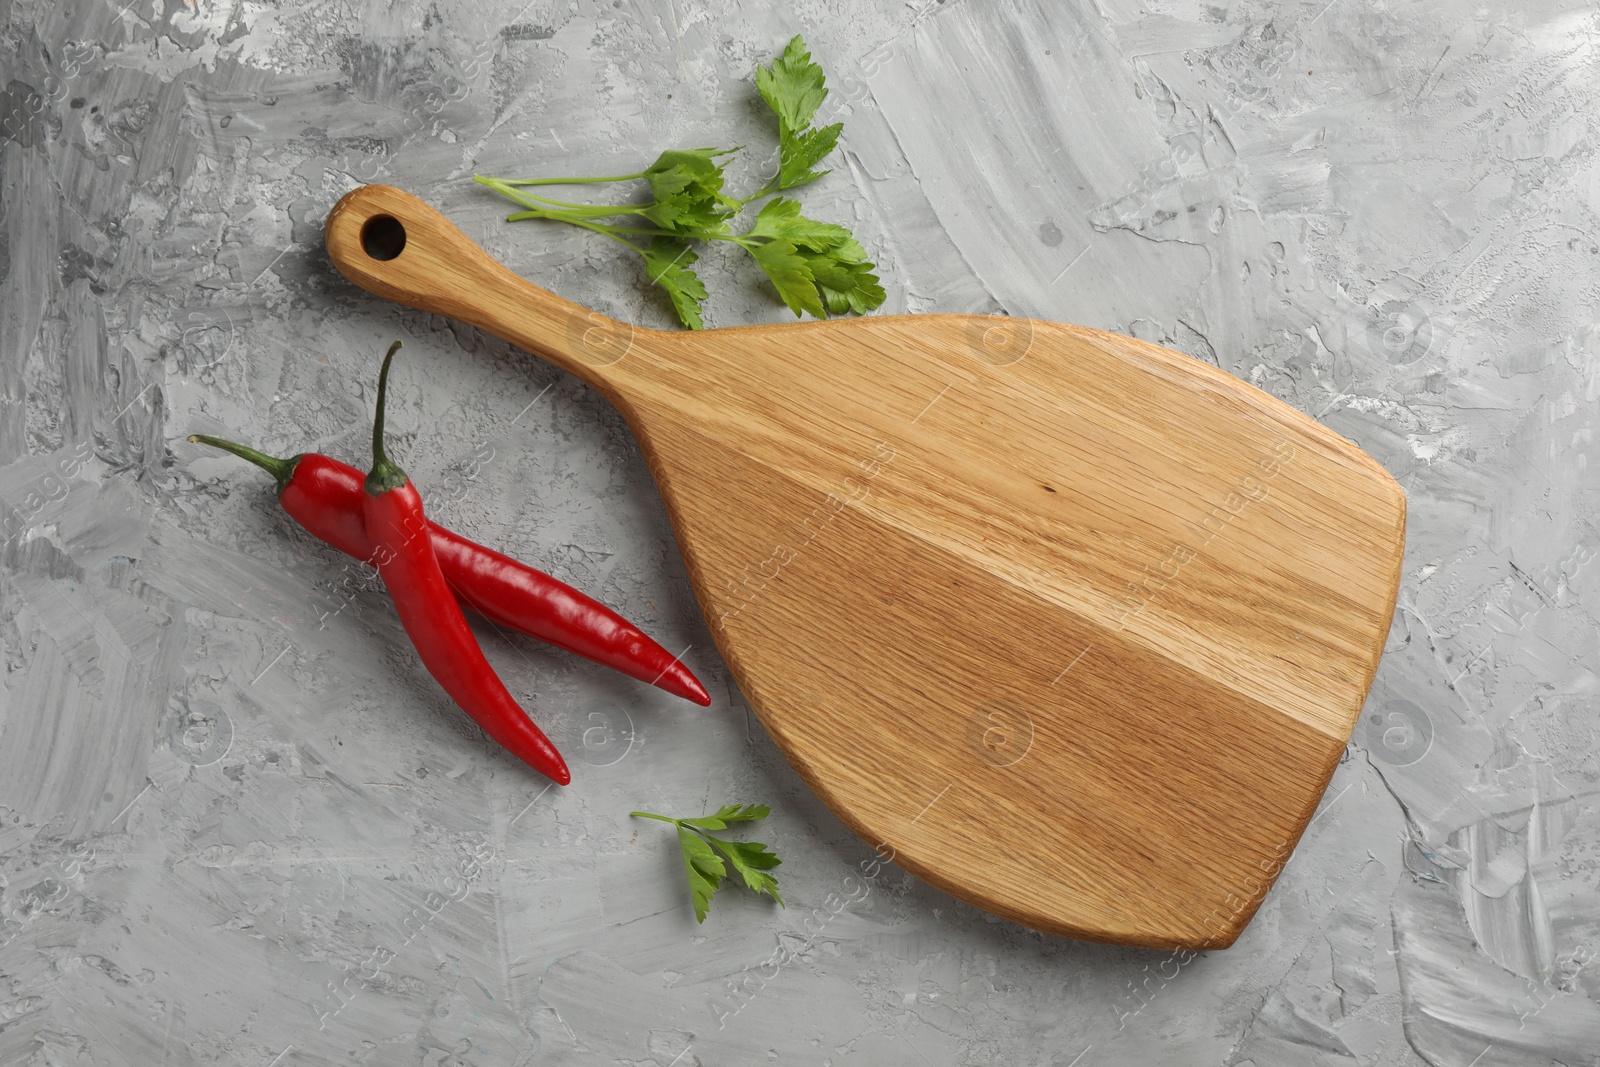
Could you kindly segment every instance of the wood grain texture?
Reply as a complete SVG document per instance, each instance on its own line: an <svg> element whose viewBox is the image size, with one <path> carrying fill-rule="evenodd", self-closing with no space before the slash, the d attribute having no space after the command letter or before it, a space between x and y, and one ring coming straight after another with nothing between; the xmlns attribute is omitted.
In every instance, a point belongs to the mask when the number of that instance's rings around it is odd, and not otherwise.
<svg viewBox="0 0 1600 1067"><path fill-rule="evenodd" d="M1190 357L1118 335L1042 321L956 315L892 316L688 333L633 328L556 297L506 271L432 209L400 190L370 185L345 196L327 220L329 256L348 278L377 295L476 324L578 375L611 400L633 428L661 492L713 636L755 711L800 775L857 834L921 878L996 914L1063 936L1151 947L1226 948L1249 921L1306 826L1351 733L1378 663L1395 601L1404 539L1405 496L1391 477L1353 444L1280 401ZM363 249L361 231L374 216L400 219L408 239L399 256L377 261Z"/></svg>

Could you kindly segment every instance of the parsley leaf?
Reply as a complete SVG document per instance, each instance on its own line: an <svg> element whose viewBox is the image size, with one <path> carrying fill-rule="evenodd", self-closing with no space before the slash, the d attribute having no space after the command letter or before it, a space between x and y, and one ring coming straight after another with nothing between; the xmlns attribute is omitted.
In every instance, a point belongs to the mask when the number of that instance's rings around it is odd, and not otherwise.
<svg viewBox="0 0 1600 1067"><path fill-rule="evenodd" d="M886 294L873 270L875 265L865 260L865 251L852 239L848 239L823 254L800 251L800 255L805 258L829 311L834 314L849 312L861 314L880 306L886 298Z"/></svg>
<svg viewBox="0 0 1600 1067"><path fill-rule="evenodd" d="M777 287L780 296L797 316L805 311L824 319L828 313L865 312L881 305L886 296L861 246L844 227L812 220L801 215L798 200L779 197L768 202L742 242Z"/></svg>
<svg viewBox="0 0 1600 1067"><path fill-rule="evenodd" d="M785 190L809 183L831 173L831 169L816 171L815 166L835 148L843 127L843 123L835 123L820 129L809 129L789 137L780 136L780 167L775 190Z"/></svg>
<svg viewBox="0 0 1600 1067"><path fill-rule="evenodd" d="M757 90L779 121L779 164L777 172L754 194L739 199L724 191L724 161L741 147L672 149L662 152L648 168L634 174L587 178L500 179L477 175L475 180L522 207L507 220L540 219L561 221L587 229L629 248L642 257L647 278L664 292L681 323L692 329L704 328L702 305L708 294L692 266L698 259L688 242L718 240L734 243L750 254L794 314L826 318L829 314L864 313L881 306L887 296L861 246L845 227L803 217L798 201L780 196L766 202L748 233L735 233L730 223L753 201L812 182L829 172L815 168L836 146L843 126L839 122L818 129L811 124L828 93L822 68L814 62L801 37L795 36L771 64L756 69ZM586 204L554 199L529 190L535 186L642 181L649 185L650 201L619 204ZM628 225L600 220L630 217L636 221Z"/></svg>
<svg viewBox="0 0 1600 1067"><path fill-rule="evenodd" d="M748 888L758 894L765 892L782 905L776 878L764 872L780 864L781 860L761 842L735 842L713 837L708 839L725 854Z"/></svg>
<svg viewBox="0 0 1600 1067"><path fill-rule="evenodd" d="M824 251L850 239L851 233L842 226L819 222L800 216L800 202L791 198L778 197L768 202L762 209L747 236L756 237L781 238L817 251Z"/></svg>
<svg viewBox="0 0 1600 1067"><path fill-rule="evenodd" d="M796 131L806 127L828 94L822 68L813 62L801 35L795 35L769 67L759 67L756 74L756 84L759 93L778 117L782 126Z"/></svg>
<svg viewBox="0 0 1600 1067"><path fill-rule="evenodd" d="M756 78L758 92L779 120L779 171L763 189L763 193L788 189L814 181L830 172L813 170L814 166L834 149L842 129L842 122L817 129L811 127L811 120L828 94L822 68L812 60L801 36L796 35L770 67L758 67Z"/></svg>
<svg viewBox="0 0 1600 1067"><path fill-rule="evenodd" d="M725 866L704 837L680 826L677 833L692 896L697 922L703 922L715 892L727 873Z"/></svg>
<svg viewBox="0 0 1600 1067"><path fill-rule="evenodd" d="M708 297L703 284L691 267L699 258L682 239L656 236L644 250L647 276L667 293L680 320L691 329L703 329L700 305Z"/></svg>
<svg viewBox="0 0 1600 1067"><path fill-rule="evenodd" d="M764 843L733 841L711 835L709 831L726 829L729 823L757 821L766 818L771 810L765 805L735 805L722 806L715 814L693 818L679 819L636 810L630 815L666 822L675 825L697 921L703 922L715 893L724 879L731 878L728 863L747 887L758 894L765 893L783 906L776 878L767 872L782 862Z"/></svg>
<svg viewBox="0 0 1600 1067"><path fill-rule="evenodd" d="M664 151L644 173L656 201L638 213L670 233L697 236L727 232L727 219L738 213L742 205L723 194L723 167L714 161L716 157L733 153L739 149L701 149Z"/></svg>
<svg viewBox="0 0 1600 1067"><path fill-rule="evenodd" d="M792 243L780 239L745 245L775 286L781 299L798 317L805 311L819 318L826 318L826 310L818 296L814 276L807 263Z"/></svg>
<svg viewBox="0 0 1600 1067"><path fill-rule="evenodd" d="M722 807L714 815L682 820L683 824L706 830L718 830L725 829L728 823L735 822L760 820L766 818L771 809L765 805L747 805L743 806L735 804Z"/></svg>

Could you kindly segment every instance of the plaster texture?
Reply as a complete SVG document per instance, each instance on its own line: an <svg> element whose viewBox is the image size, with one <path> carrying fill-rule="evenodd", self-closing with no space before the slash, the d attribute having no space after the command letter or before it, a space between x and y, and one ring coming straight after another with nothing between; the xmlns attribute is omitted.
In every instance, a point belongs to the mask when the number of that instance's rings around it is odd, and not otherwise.
<svg viewBox="0 0 1600 1067"><path fill-rule="evenodd" d="M1600 14L1572 1L1146 0L716 4L703 0L496 0L459 4L0 0L0 1064L426 1064L1425 1065L1600 1064L1600 764L1596 761L1600 304ZM361 181L390 181L432 201L516 271L629 322L668 326L668 311L619 248L569 228L511 223L471 174L628 173L666 147L746 142L748 179L774 140L750 77L794 33L803 31L834 86L823 113L847 124L833 174L802 193L810 214L850 223L880 266L891 311L1011 312L1117 330L1181 349L1276 394L1363 445L1409 492L1409 542L1396 622L1367 710L1314 822L1237 946L1191 958L1062 941L990 917L883 866L803 787L753 718L713 647L643 460L618 415L583 385L471 329L366 297L333 272L320 245L323 216ZM582 785L550 790L458 713L416 664L380 586L282 516L260 471L183 441L190 432L218 432L280 454L317 449L363 465L378 357L402 339L390 443L442 520L604 598L684 657L715 695L703 712L563 653L480 626L488 654L576 764ZM730 889L696 926L671 835L628 810L696 813L724 801L768 801L787 909ZM787 318L749 264L714 250L703 259L713 327Z"/></svg>

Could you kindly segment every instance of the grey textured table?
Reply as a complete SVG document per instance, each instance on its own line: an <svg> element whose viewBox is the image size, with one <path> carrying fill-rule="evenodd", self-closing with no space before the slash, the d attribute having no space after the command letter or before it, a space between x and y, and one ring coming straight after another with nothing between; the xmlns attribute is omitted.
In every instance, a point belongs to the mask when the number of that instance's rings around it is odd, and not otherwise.
<svg viewBox="0 0 1600 1067"><path fill-rule="evenodd" d="M1600 16L1580 3L1099 0L721 6L698 0L363 5L43 0L1 3L0 284L0 1064L1058 1064L1592 1064L1600 1062L1600 819L1596 819L1597 505ZM835 87L824 112L847 123L833 175L803 192L810 213L851 223L882 269L890 311L1008 311L1118 330L1179 348L1269 390L1360 443L1400 478L1410 497L1409 549L1393 635L1362 723L1306 836L1237 946L1193 958L1072 943L996 920L884 867L804 788L754 720L712 645L642 458L618 416L584 386L469 328L369 299L332 272L320 245L326 210L358 182L388 180L431 200L519 273L631 322L667 325L665 307L620 250L570 228L507 223L471 174L626 173L668 146L747 142L750 175L772 138L749 79L794 31L804 32ZM703 712L570 656L483 628L486 650L581 770L581 786L550 791L459 714L415 664L380 587L285 519L260 471L183 442L188 432L222 432L279 453L318 449L363 464L377 358L393 337L407 340L391 414L393 447L444 520L606 599L686 658L715 694ZM727 890L703 927L694 923L670 832L626 817L633 807L690 813L725 800L767 800L788 908ZM748 262L708 254L711 326L786 318Z"/></svg>

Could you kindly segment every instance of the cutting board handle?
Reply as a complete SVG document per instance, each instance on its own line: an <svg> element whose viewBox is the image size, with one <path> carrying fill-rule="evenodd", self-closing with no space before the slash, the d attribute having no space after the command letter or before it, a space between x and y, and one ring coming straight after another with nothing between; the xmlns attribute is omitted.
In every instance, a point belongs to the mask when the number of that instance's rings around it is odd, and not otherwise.
<svg viewBox="0 0 1600 1067"><path fill-rule="evenodd" d="M334 206L327 219L324 242L332 262L345 277L367 291L400 304L470 323L537 355L609 393L606 368L622 360L640 330L548 292L506 269L427 203L395 187L373 183L350 191Z"/></svg>

